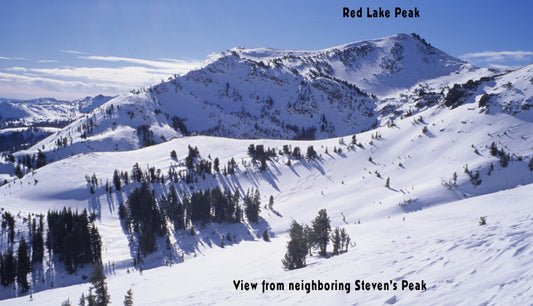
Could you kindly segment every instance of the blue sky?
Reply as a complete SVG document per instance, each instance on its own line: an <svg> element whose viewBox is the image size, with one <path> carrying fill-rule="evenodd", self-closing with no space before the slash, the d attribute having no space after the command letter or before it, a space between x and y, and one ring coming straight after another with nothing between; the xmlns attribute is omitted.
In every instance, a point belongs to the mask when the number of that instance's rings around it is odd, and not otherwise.
<svg viewBox="0 0 533 306"><path fill-rule="evenodd" d="M472 1L388 0L284 1L224 0L202 1L62 1L14 0L0 2L0 97L16 98L49 97L72 99L101 93L114 94L158 82L161 78L196 67L211 54L237 46L248 47L269 47L283 49L321 49L360 40L378 38L398 33L417 33L436 47L452 55L482 66L522 66L533 62L533 3L529 1ZM342 19L342 10L345 6L355 9L362 7L393 9L397 6L407 9L418 7L421 13L420 19Z"/></svg>

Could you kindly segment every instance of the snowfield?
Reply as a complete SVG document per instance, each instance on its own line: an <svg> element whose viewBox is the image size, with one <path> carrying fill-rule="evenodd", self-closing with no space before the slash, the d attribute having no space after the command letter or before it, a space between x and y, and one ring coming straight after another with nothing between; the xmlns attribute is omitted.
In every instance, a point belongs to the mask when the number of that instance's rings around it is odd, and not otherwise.
<svg viewBox="0 0 533 306"><path fill-rule="evenodd" d="M362 147L349 148L351 136L343 137L344 145L339 144L341 138L313 141L262 140L238 140L200 136L181 138L135 151L81 154L50 164L0 189L5 208L13 212L42 212L67 206L101 212L101 219L96 223L104 239L103 261L108 269L108 283L113 303L120 303L127 289L133 288L135 302L141 304L197 304L214 303L241 304L256 303L269 304L320 303L324 301L339 303L462 304L525 304L532 298L532 270L530 266L533 216L529 196L533 190L533 173L527 167L533 148L520 139L531 137L532 125L505 114L486 116L467 104L452 110L431 110L421 114L424 124L409 118L397 121L395 126L377 129L382 138L376 139L374 130L355 136ZM164 251L149 255L145 261L147 268L141 273L133 267L131 251L117 215L117 204L126 198L131 186L111 195L99 188L94 196L90 194L84 176L95 174L98 178L111 180L113 169L128 171L136 161L143 167L154 166L164 173L175 163L169 156L171 150L177 150L179 165L186 155L188 145L197 146L201 156L219 157L222 165L231 158L250 160L245 151L251 142L279 149L286 143L303 149L312 144L321 157L314 161L300 160L287 167L286 156L277 156L263 173L256 166L245 168L239 162L237 174L228 176L218 174L192 184L196 190L219 185L245 191L252 186L260 189L264 205L271 193L275 199L274 211L263 209L260 224L232 225L209 225L204 229L196 227L200 234L193 237L179 232L173 234L173 252L184 255L185 262L175 257L171 267L166 266ZM355 244L347 253L328 259L308 256L308 266L300 270L284 271L281 265L291 219L309 224L320 208L326 208L334 226L344 226ZM56 266L55 284L67 287L54 289L36 282L34 287L48 290L32 293L33 302L57 305L68 298L76 302L80 295L88 290L88 284L68 286L74 279ZM303 281L350 282L350 292L318 292L288 291L288 284ZM497 138L497 145L527 157L522 162L515 161L505 168L500 167L497 158L489 154L489 144ZM269 292L236 290L232 280L250 282L280 282L287 286L283 291ZM398 284L398 290L355 290L355 280ZM474 188L463 170L464 165L481 173L482 184ZM427 283L425 291L400 290L402 280ZM239 242L219 248L220 236L228 232L239 237ZM450 179L455 171L458 175L457 186L449 190L442 185L443 178ZM268 229L273 239L266 243L259 238L263 229ZM168 184L156 188L157 192L168 192ZM477 225L481 216L486 217L487 225ZM492 162L495 168L490 176L486 172ZM30 303L27 294L17 302ZM390 189L384 186L386 177L390 177ZM342 153L333 153L333 147L342 148ZM15 292L4 289L5 298ZM422 133L423 125L430 128L426 134Z"/></svg>
<svg viewBox="0 0 533 306"><path fill-rule="evenodd" d="M0 177L9 181L0 187L0 209L13 213L16 223L15 245L7 243L7 229L0 229L0 251L16 247L21 236L29 234L26 216L66 208L98 214L95 223L102 238L102 260L113 305L120 305L131 287L135 305L190 305L221 304L242 305L347 304L370 305L529 305L533 299L533 144L533 86L533 64L509 73L475 67L444 54L415 35L399 35L316 51L235 48L211 58L204 67L158 85L113 98L76 113L79 118L33 146L12 154L17 158L43 150L49 163L18 178L13 177L14 162L0 162ZM118 217L119 206L140 183L132 182L110 192L104 186L113 186L113 171L130 172L136 162L144 172L153 167L160 170L166 181L149 184L156 196L167 195L174 185L180 199L194 192L218 186L244 194L253 188L260 191L262 204L258 222L194 224L194 230L174 230L168 221L170 245L161 237L156 241L157 250L135 265L137 246ZM82 293L88 293L90 268L86 266L69 275L62 262L45 254L44 264L32 273L30 293L20 293L14 285L0 288L0 304L59 305L67 300L76 305ZM287 272L282 266L292 220L309 225L320 209L326 209L332 226L345 228L352 241L348 252L324 259L315 248L305 267ZM189 146L199 148L199 158L212 162L218 157L222 169L233 158L236 162L235 174L213 173L189 182L168 180L169 171L185 171ZM250 143L275 149L276 155L267 161L263 172L247 153ZM323 122L325 128L316 130L316 140L289 140L297 134L287 123L306 128ZM284 145L300 148L304 158L297 159L282 153ZM319 154L315 160L305 158L309 145ZM333 286L328 290L312 287L312 283ZM271 194L275 201L272 209L266 207ZM264 230L270 235L270 242L262 240ZM96 186L87 180L91 177L98 179ZM170 157L174 149L178 158Z"/></svg>

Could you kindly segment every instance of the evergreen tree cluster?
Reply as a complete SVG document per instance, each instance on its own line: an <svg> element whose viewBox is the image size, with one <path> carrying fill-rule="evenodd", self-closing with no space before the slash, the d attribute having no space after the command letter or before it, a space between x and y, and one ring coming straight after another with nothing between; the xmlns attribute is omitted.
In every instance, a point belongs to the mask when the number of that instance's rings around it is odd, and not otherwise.
<svg viewBox="0 0 533 306"><path fill-rule="evenodd" d="M240 206L241 195L238 189L233 193L228 189L223 190L218 186L212 189L196 191L188 195L183 195L181 200L174 185L170 186L168 194L157 197L146 181L145 181L129 195L126 203L119 206L119 217L123 220L128 231L138 234L140 251L147 255L155 250L156 236L164 236L167 232L166 221L173 225L175 231L188 229L193 224L197 222L203 224L214 222L221 223L226 222L235 223L242 222L244 213L249 222L258 222L261 203L259 190L249 190L242 198L244 209Z"/></svg>
<svg viewBox="0 0 533 306"><path fill-rule="evenodd" d="M34 144L50 135L46 130L40 129L32 126L27 128L27 130L7 132L0 134L0 152L4 152L8 151L12 152L16 152L20 150L28 148ZM4 125L3 127L11 126L9 125ZM0 122L0 126L2 126L1 121Z"/></svg>
<svg viewBox="0 0 533 306"><path fill-rule="evenodd" d="M1 225L3 229L7 228L8 238L8 243L12 243L14 242L15 232L15 220L14 218L9 212L5 211L2 215L2 221Z"/></svg>
<svg viewBox="0 0 533 306"><path fill-rule="evenodd" d="M475 187L480 185L482 181L480 178L480 175L478 170L474 171L472 171L468 169L468 165L465 165L464 170L464 172L468 175L473 186Z"/></svg>
<svg viewBox="0 0 533 306"><path fill-rule="evenodd" d="M336 227L333 231L331 238L333 249L332 255L337 255L348 251L349 244L351 240L349 236L346 232L344 228L342 228Z"/></svg>
<svg viewBox="0 0 533 306"><path fill-rule="evenodd" d="M35 169L40 168L47 164L47 162L46 155L39 149L38 148L38 153L31 156L29 154L22 156L22 164L28 169Z"/></svg>
<svg viewBox="0 0 533 306"><path fill-rule="evenodd" d="M306 154L306 159L311 160L313 160L317 158L317 152L315 151L313 146L311 145L312 146L308 146Z"/></svg>
<svg viewBox="0 0 533 306"><path fill-rule="evenodd" d="M295 132L295 136L293 136L293 140L314 140L317 128L315 126L307 127L308 128L304 127L299 128L298 126L289 124L285 126L285 127Z"/></svg>
<svg viewBox="0 0 533 306"><path fill-rule="evenodd" d="M276 155L276 150L274 149L269 148L265 150L264 145L258 145L250 144L248 148L248 155L252 158L252 162L254 163L259 162L260 164L260 171L262 171L266 170L266 161L270 159L271 157L275 157L277 154Z"/></svg>
<svg viewBox="0 0 533 306"><path fill-rule="evenodd" d="M498 156L499 158L500 165L504 168L508 166L509 162L510 160L511 162L511 157L510 153L505 152L505 150L503 148L499 149L498 148L494 142L492 142L490 148L490 154L493 156Z"/></svg>
<svg viewBox="0 0 533 306"><path fill-rule="evenodd" d="M103 272L102 263L95 263L92 267L90 278L91 286L86 296L83 292L80 298L78 305L85 306L105 306L111 303L106 282L106 277ZM131 288L129 292L131 304L127 304L132 306L132 299Z"/></svg>
<svg viewBox="0 0 533 306"><path fill-rule="evenodd" d="M145 254L149 254L155 250L156 235L159 236L163 236L166 231L164 219L157 204L155 194L153 190L151 190L147 182L143 181L140 187L133 190L133 192L129 195L125 207L119 207L119 215L126 216L125 220L127 228L132 230L138 234L139 238L139 249Z"/></svg>
<svg viewBox="0 0 533 306"><path fill-rule="evenodd" d="M22 236L19 242L19 245L17 253L17 267L16 278L17 284L21 290L21 291L26 292L29 288L29 284L27 280L27 274L31 271L31 267L29 255L28 256L29 251L27 243L23 236Z"/></svg>
<svg viewBox="0 0 533 306"><path fill-rule="evenodd" d="M15 257L11 248L8 248L0 257L0 283L5 287L9 286L11 283L15 282L17 275L17 258Z"/></svg>
<svg viewBox="0 0 533 306"><path fill-rule="evenodd" d="M87 180L87 186L88 184L91 193L93 194L95 193L98 186L98 180L96 176L96 174L91 175L93 176L85 175L86 182Z"/></svg>
<svg viewBox="0 0 533 306"><path fill-rule="evenodd" d="M44 255L43 226L43 216L40 215L35 218L28 217L28 225L30 230L29 235L29 243L24 236L21 236L18 244L18 248L15 255L12 247L8 247L6 251L0 255L0 283L6 287L16 281L20 291L24 292L29 289L29 283L27 277L31 270L32 264L38 263L42 264ZM5 226L14 227L14 218L8 216ZM14 238L8 238L11 244ZM12 234L8 231L8 236ZM7 216L11 215L4 213Z"/></svg>
<svg viewBox="0 0 533 306"><path fill-rule="evenodd" d="M195 159L199 156L199 151L197 147L194 148L189 145L188 148L188 154L185 161L187 169L193 169L194 167L194 163Z"/></svg>
<svg viewBox="0 0 533 306"><path fill-rule="evenodd" d="M81 214L65 208L61 211L49 211L47 215L48 231L46 244L48 249L53 251L56 254L60 255L60 260L63 260L67 270L71 273L77 270L77 267L86 263L97 263L101 262L101 238L97 229L94 224L90 227L89 217L86 209Z"/></svg>
<svg viewBox="0 0 533 306"><path fill-rule="evenodd" d="M311 226L303 225L293 221L289 230L289 235L290 239L287 245L287 251L282 261L283 267L288 270L296 269L305 267L306 263L305 258L307 254L312 255L312 247L319 246L319 253L322 256L327 256L327 245L331 240L333 247L332 255L336 255L348 251L348 247L351 239L343 228L335 228L330 236L331 230L330 220L325 209L321 209L318 214L312 222Z"/></svg>
<svg viewBox="0 0 533 306"><path fill-rule="evenodd" d="M86 138L94 133L94 127L96 127L95 119L94 121L93 118L91 118L85 123L79 126L78 125L77 131L81 133L82 133L80 137L83 139L87 139Z"/></svg>
<svg viewBox="0 0 533 306"><path fill-rule="evenodd" d="M69 145L69 144L72 145L73 141L72 137L71 136L67 137L65 136L63 137L58 137L58 138L55 143L57 147L65 147Z"/></svg>
<svg viewBox="0 0 533 306"><path fill-rule="evenodd" d="M245 208L245 212L247 219L251 222L257 223L258 221L260 210L261 203L260 200L260 193L258 189L254 190L256 191L250 190L252 191L248 190L243 200Z"/></svg>
<svg viewBox="0 0 533 306"><path fill-rule="evenodd" d="M185 120L177 116L174 116L171 118L172 124L173 129L179 131L182 135L186 136L190 133L189 132L185 124L184 123Z"/></svg>
<svg viewBox="0 0 533 306"><path fill-rule="evenodd" d="M31 248L32 252L31 261L33 263L42 263L44 258L44 240L43 236L44 232L44 225L43 223L44 219L44 215L38 215L38 222L36 218L28 218L29 226L30 230Z"/></svg>
<svg viewBox="0 0 533 306"><path fill-rule="evenodd" d="M40 168L47 164L47 159L45 154L38 148L38 153L30 156L29 154L24 155L20 158L15 159L12 154L9 154L7 160L12 162L16 164L14 167L14 173L18 178L22 178L27 171L34 169Z"/></svg>
<svg viewBox="0 0 533 306"><path fill-rule="evenodd" d="M153 138L153 132L148 125L142 125L137 128L137 135L143 147L150 146L156 144L156 143Z"/></svg>
<svg viewBox="0 0 533 306"><path fill-rule="evenodd" d="M293 158L298 160L302 158L302 156L301 149L297 146L296 145L293 149L291 145L283 145L282 150L283 154L288 155L293 157Z"/></svg>

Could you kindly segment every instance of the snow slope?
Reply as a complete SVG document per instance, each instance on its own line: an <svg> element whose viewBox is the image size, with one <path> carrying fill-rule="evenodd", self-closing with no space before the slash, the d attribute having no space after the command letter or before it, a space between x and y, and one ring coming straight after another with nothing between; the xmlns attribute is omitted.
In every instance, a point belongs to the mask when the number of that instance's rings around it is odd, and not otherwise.
<svg viewBox="0 0 533 306"><path fill-rule="evenodd" d="M503 112L487 113L474 102L467 102L452 108L435 105L414 116L396 120L393 125L355 135L359 146L350 147L351 137L306 141L272 140L240 140L203 136L185 137L133 151L80 154L52 163L0 188L4 208L23 216L30 211L36 213L67 206L101 212L101 218L97 223L105 248L103 256L113 303L120 304L127 289L133 288L135 302L141 304L256 304L334 303L389 304L526 304L533 298L531 257L532 253L532 209L527 196L533 191L533 173L528 167L533 151L528 139L532 137L533 123ZM198 147L202 158L220 158L222 165L233 157L238 163L237 174L226 176L218 174L188 185L182 182L176 184L182 192L220 186L246 191L250 187L259 188L264 204L271 194L275 199L274 210L263 209L260 224L194 226L198 233L195 237L179 231L172 234L172 258L164 252L164 242L158 243L161 250L145 258L145 270L141 273L132 266L132 252L117 216L117 206L136 185L129 185L120 192L106 193L103 186L106 180L111 181L113 170L128 171L136 161L145 169L154 166L166 173L169 167L183 168L188 144ZM334 226L345 226L355 244L348 253L328 259L310 256L307 268L288 272L282 269L280 261L285 251L288 228L293 219L309 224L320 208L326 208ZM33 302L57 305L68 298L75 303L88 284L78 284L88 270L81 270L79 276L70 276L48 261L57 271L44 284L38 280L34 282ZM298 292L286 290L266 293L234 290L233 279L253 282L307 282L313 280L351 282L351 292ZM244 167L240 160L251 161L245 152L251 142L279 149L284 145L299 146L304 153L308 145L313 145L321 157L315 161L293 160L292 166L286 166L287 156L279 156L268 162L268 170L259 173L257 165ZM427 282L427 291L355 291L353 282L358 279L373 282ZM489 146L493 142L514 157L507 167L500 166L498 158L489 154ZM91 194L85 180L85 174L95 174L101 181L95 194ZM474 187L464 169L465 165L471 171L479 171L481 184ZM224 248L219 247L221 239L227 232L237 237ZM152 185L158 194L167 193L170 183ZM458 177L456 186L448 189L441 182L451 180L454 171ZM259 237L265 228L272 235L272 242L264 242ZM7 299L4 303L31 303L26 295L15 300ZM4 298L13 297L15 292L9 288L2 291ZM486 216L487 226L478 226L480 216ZM170 150L177 150L178 162L170 158ZM390 177L390 188L385 187L385 179ZM50 280L61 288L50 288ZM175 264L165 266L166 259ZM184 263L178 257L184 253ZM107 263L115 263L113 270ZM494 169L488 174L491 163Z"/></svg>
<svg viewBox="0 0 533 306"><path fill-rule="evenodd" d="M531 260L533 239L532 232L533 211L527 199L533 190L530 185L476 198L472 198L409 214L381 220L345 225L350 235L356 239L357 246L349 252L330 259L313 258L308 260L309 267L288 272L281 269L280 260L283 256L286 239L283 235L269 243L256 241L245 242L222 249L216 247L205 256L188 259L184 263L147 270L140 274L138 270L128 274L123 271L107 274L112 304L121 304L126 291L132 287L135 305L187 305L210 304L235 305L253 304L266 305L319 305L325 303L340 305L352 304L373 305L389 304L408 305L465 305L478 304L499 305L528 305L533 297ZM5 305L26 304L56 305L68 299L76 304L82 292L88 292L88 284L37 292L30 303L28 296L0 302ZM288 291L288 283L300 283L315 281L350 283L350 291ZM370 282L398 282L398 290L379 291L355 290L355 280ZM233 279L260 283L257 291L234 290ZM401 280L427 283L427 291L401 290ZM262 280L269 282L282 282L285 286L283 291L261 291ZM480 213L487 217L488 225L480 227L477 223Z"/></svg>

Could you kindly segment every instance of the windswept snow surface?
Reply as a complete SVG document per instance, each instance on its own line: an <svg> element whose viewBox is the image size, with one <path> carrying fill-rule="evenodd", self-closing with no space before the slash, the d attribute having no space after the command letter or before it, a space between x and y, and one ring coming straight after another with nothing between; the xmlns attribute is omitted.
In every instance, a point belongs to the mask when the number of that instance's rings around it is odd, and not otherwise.
<svg viewBox="0 0 533 306"><path fill-rule="evenodd" d="M533 271L531 260L533 253L533 207L530 202L533 186L533 172L527 167L533 153L531 142L533 123L502 112L486 113L472 101L452 109L432 107L415 116L397 120L391 125L355 135L358 145L350 149L351 136L313 141L266 140L240 140L204 136L182 137L157 145L133 151L80 154L54 162L0 188L3 208L23 216L30 212L41 213L66 206L100 212L102 217L96 222L103 239L103 256L112 303L120 305L127 290L132 287L135 304L150 305L227 304L321 304L325 302L337 304L479 304L524 305L533 300ZM133 266L133 254L117 215L118 205L136 185L131 183L120 192L106 193L103 186L108 179L111 183L114 169L128 172L136 161L144 169L155 167L166 173L170 166L183 168L188 145L197 146L203 158L220 158L222 166L233 157L239 166L235 175L210 175L192 184L177 183L183 192L217 186L245 191L251 187L259 188L264 205L273 194L275 202L273 211L263 207L259 224L194 225L198 235L189 236L187 232L172 233L172 258L168 257L163 239L157 243L160 249L146 258L143 273ZM282 270L281 260L286 250L287 232L292 220L309 224L321 208L326 208L333 226L345 226L354 244L347 253L327 259L315 255L307 258L307 267L292 271ZM56 305L68 299L75 304L90 285L81 281L81 275L88 275L88 269L79 270L78 275L68 275L56 261L55 265L47 258L46 266L54 266L54 272L44 282L34 279L32 301L27 294L17 298L14 289L2 288L3 305L30 304ZM245 152L252 142L281 150L283 145L299 146L304 153L311 144L321 156L313 161L292 159L292 166L286 166L287 156L278 156L268 163L267 171L259 172L258 166L244 167L241 160L251 161ZM349 282L350 291L289 291L289 283L313 282ZM355 290L355 280L396 284L400 287L395 290ZM514 156L508 167L500 166L498 157L490 155L489 147L492 142ZM262 280L283 283L286 290L261 293ZM257 291L236 291L233 280L260 283ZM403 280L411 282L425 282L427 290L422 291L400 290ZM85 177L94 175L101 180L95 194L90 193ZM463 168L480 173L481 184L474 187ZM219 248L221 238L228 233L235 236L235 242ZM457 173L457 186L446 189L442 182L451 180L453 172ZM169 183L153 185L157 194L168 192ZM260 237L264 229L272 236L271 242L265 242ZM170 150L177 150L178 161L170 158ZM23 233L26 226L20 218L16 221ZM478 223L483 215L488 223L480 227ZM390 178L390 188L385 187L386 178ZM169 258L173 265L164 265ZM491 163L494 169L488 174Z"/></svg>

